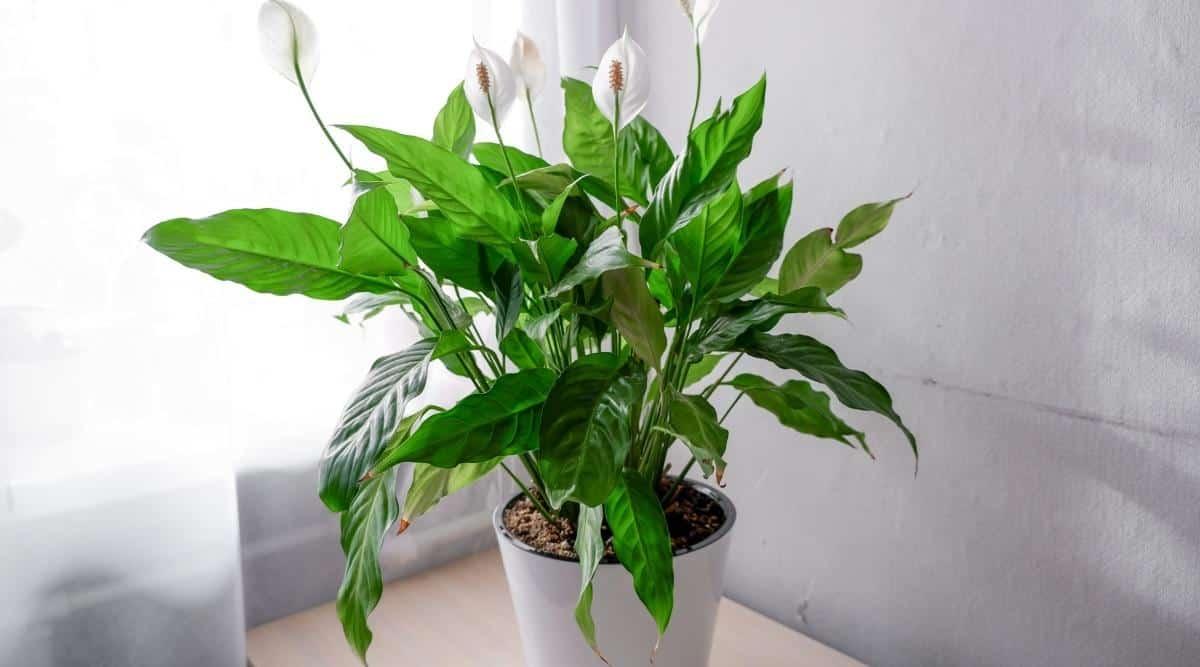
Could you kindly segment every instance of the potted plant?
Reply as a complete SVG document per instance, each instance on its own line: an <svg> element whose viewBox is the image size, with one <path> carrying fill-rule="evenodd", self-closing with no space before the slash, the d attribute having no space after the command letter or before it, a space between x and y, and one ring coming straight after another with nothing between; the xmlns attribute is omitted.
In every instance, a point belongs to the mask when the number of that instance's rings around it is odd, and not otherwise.
<svg viewBox="0 0 1200 667"><path fill-rule="evenodd" d="M832 228L817 229L782 253L794 186L779 174L743 190L736 175L762 122L766 77L705 118L697 119L699 68L691 127L677 154L641 113L649 92L645 55L627 33L605 53L592 84L565 78L564 165L504 145L500 124L515 101L531 112L545 75L534 43L518 35L510 63L476 44L466 74L434 121L431 139L358 125L337 126L387 163L383 172L353 165L317 112L307 86L316 62L315 31L307 16L286 2L271 0L259 12L264 52L279 72L298 85L320 129L346 168L357 198L345 222L275 209L234 209L199 219L179 218L156 224L143 237L150 246L180 263L257 291L346 301L341 319L368 318L386 308L398 309L416 321L422 339L376 361L347 405L321 460L319 498L340 517L346 566L336 608L348 641L364 660L372 636L366 620L383 590L377 553L390 525L403 529L443 498L499 468L521 491L495 511L495 522L529 665L578 665L605 658L617 663L706 664L734 510L718 488L684 479L694 466L721 484L729 435L722 422L742 396L800 433L831 439L870 454L864 435L835 414L825 389L848 408L877 412L894 422L917 449L884 387L864 373L845 367L831 349L807 335L771 332L789 314L843 315L827 298L859 274L863 259L849 251L883 230L898 199L859 206ZM451 406L410 407L435 362L472 381L475 391ZM734 369L745 356L765 360L796 376L782 384ZM700 43L716 2L685 3L700 64ZM402 503L397 496L397 465L412 464L412 479ZM498 143L474 142L476 117L495 128ZM690 456L678 475L668 476L668 455L674 447ZM712 401L719 390L734 396L720 417ZM767 275L783 253L778 277Z"/></svg>

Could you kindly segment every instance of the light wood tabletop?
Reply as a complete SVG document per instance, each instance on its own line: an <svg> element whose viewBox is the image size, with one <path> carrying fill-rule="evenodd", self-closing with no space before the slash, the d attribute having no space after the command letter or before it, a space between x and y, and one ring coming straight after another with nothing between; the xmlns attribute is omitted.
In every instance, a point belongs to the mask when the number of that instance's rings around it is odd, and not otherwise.
<svg viewBox="0 0 1200 667"><path fill-rule="evenodd" d="M498 551L492 549L389 584L370 621L375 633L369 656L376 665L400 664L428 667L457 667L483 665L490 667L521 666L520 642ZM854 667L863 664L726 598L719 609L711 666L784 667ZM254 667L354 667L360 664L344 641L332 602L253 628L248 635L247 650Z"/></svg>

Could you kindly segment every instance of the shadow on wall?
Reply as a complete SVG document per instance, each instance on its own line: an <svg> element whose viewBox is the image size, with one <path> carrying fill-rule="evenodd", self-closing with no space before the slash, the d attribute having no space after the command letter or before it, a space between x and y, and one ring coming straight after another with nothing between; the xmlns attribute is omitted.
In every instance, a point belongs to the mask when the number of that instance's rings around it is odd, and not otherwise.
<svg viewBox="0 0 1200 667"><path fill-rule="evenodd" d="M229 613L228 600L236 598L237 581L229 579L209 597L184 604L176 600L168 602L147 592L130 587L117 573L89 570L75 572L39 590L29 625L12 629L13 635L7 640L0 634L0 665L15 667L158 667L167 664L177 667L241 667L245 664L243 644L227 639L241 636L237 615Z"/></svg>
<svg viewBox="0 0 1200 667"><path fill-rule="evenodd" d="M344 558L340 548L338 517L327 510L317 496L318 472L315 464L287 468L248 470L238 474L237 483L247 627L252 627L335 599L343 573ZM509 482L493 474L471 487L443 500L438 506L411 526L401 537L388 536L381 552L381 563L386 582L495 546L490 520L491 511L508 492ZM407 470L401 474L400 490L407 488Z"/></svg>

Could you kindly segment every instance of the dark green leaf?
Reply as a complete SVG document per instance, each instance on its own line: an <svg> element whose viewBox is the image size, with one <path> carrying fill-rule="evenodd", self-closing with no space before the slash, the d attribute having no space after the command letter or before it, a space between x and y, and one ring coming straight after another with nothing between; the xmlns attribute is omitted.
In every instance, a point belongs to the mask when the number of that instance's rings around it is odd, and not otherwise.
<svg viewBox="0 0 1200 667"><path fill-rule="evenodd" d="M354 651L365 664L367 651L373 637L367 623L368 616L376 606L382 594L383 582L378 556L386 532L398 516L399 508L395 493L395 471L390 471L364 484L340 519L342 549L346 557L343 579L337 595L336 610L347 640Z"/></svg>
<svg viewBox="0 0 1200 667"><path fill-rule="evenodd" d="M473 112L466 98L463 85L459 84L451 92L435 120L432 137L433 143L465 159L470 154L475 135L475 122Z"/></svg>
<svg viewBox="0 0 1200 667"><path fill-rule="evenodd" d="M670 170L660 180L640 224L639 230L642 253L656 259L666 238L696 217L708 201L720 194L734 182L737 167L750 153L754 136L761 125L767 79L763 77L757 84L737 98L730 110L706 120L694 129L688 141L687 150L677 157Z"/></svg>
<svg viewBox="0 0 1200 667"><path fill-rule="evenodd" d="M321 460L319 486L321 499L330 510L337 512L346 510L355 494L359 479L369 470L400 425L407 402L424 390L428 366L437 341L433 339L424 339L406 350L382 357L373 364L366 378L344 409L338 424Z"/></svg>
<svg viewBox="0 0 1200 667"><path fill-rule="evenodd" d="M596 638L594 621L591 614L592 595L593 591L592 581L604 554L604 543L601 533L603 517L603 507L598 507L580 506L576 529L575 550L579 560L581 576L581 588L574 614L578 626L585 640L595 653L600 654Z"/></svg>
<svg viewBox="0 0 1200 667"><path fill-rule="evenodd" d="M546 364L544 353L535 341L522 329L514 329L499 343L500 351L511 360L519 369L545 368Z"/></svg>
<svg viewBox="0 0 1200 667"><path fill-rule="evenodd" d="M338 267L339 224L321 216L270 209L235 209L201 219L178 218L159 223L146 232L142 240L159 252L184 265L220 279L239 283L255 291L280 295L301 294L317 299L338 300L359 292L387 293L397 289L386 280L352 273Z"/></svg>
<svg viewBox="0 0 1200 667"><path fill-rule="evenodd" d="M730 305L699 335L693 339L692 353L694 357L716 351L726 351L733 348L737 339L749 330L771 330L782 315L800 313L826 313L842 315L841 310L829 304L823 291L817 287L805 287L784 295L768 295L758 300L742 301Z"/></svg>
<svg viewBox="0 0 1200 667"><path fill-rule="evenodd" d="M350 272L372 275L393 275L403 273L418 261L409 240L410 233L400 219L394 197L385 189L375 189L360 195L355 202L349 221L341 228L340 267Z"/></svg>
<svg viewBox="0 0 1200 667"><path fill-rule="evenodd" d="M799 240L789 251L785 257L781 268L779 281L780 291L786 293L808 286L819 287L832 294L858 275L862 268L862 256L844 251L832 242L832 228L823 228L816 230Z"/></svg>
<svg viewBox="0 0 1200 667"><path fill-rule="evenodd" d="M549 296L559 295L587 281L595 279L606 272L622 268L651 266L649 262L629 252L625 247L619 231L616 227L610 227L600 234L589 246L581 259L554 288L549 291Z"/></svg>
<svg viewBox="0 0 1200 667"><path fill-rule="evenodd" d="M757 405L775 415L783 425L800 432L819 437L834 439L853 447L847 437L862 438L862 434L846 424L830 409L830 397L822 392L815 390L809 383L797 380L790 380L779 386L762 377L751 374L741 374L729 381L731 386L743 392Z"/></svg>
<svg viewBox="0 0 1200 667"><path fill-rule="evenodd" d="M491 291L491 277L505 260L493 249L483 244L459 238L447 220L440 218L418 218L405 216L403 220L411 234L411 242L421 260L439 277L450 281L465 289L477 292Z"/></svg>
<svg viewBox="0 0 1200 667"><path fill-rule="evenodd" d="M562 210L568 198L575 195L576 187L580 180L588 177L582 176L577 180L568 182L554 199L546 208L543 212L541 230L543 235L549 235L555 232Z"/></svg>
<svg viewBox="0 0 1200 667"><path fill-rule="evenodd" d="M645 190L650 191L668 171L675 160L675 156L668 143L659 131L640 115L628 125L622 140L632 141L637 162L646 170L638 175L638 182L645 182Z"/></svg>
<svg viewBox="0 0 1200 667"><path fill-rule="evenodd" d="M849 248L859 245L882 231L888 224L895 204L907 199L911 194L885 202L864 204L854 209L843 217L837 228L836 237L836 245L840 248Z"/></svg>
<svg viewBox="0 0 1200 667"><path fill-rule="evenodd" d="M726 450L729 432L719 424L715 409L703 396L676 394L671 399L668 418L671 430L687 447L700 465L706 477L716 471L718 482L721 478L725 467L723 456Z"/></svg>
<svg viewBox="0 0 1200 667"><path fill-rule="evenodd" d="M831 390L841 403L852 409L876 412L893 421L905 435L915 456L918 452L915 437L893 409L891 396L883 386L865 373L844 367L833 350L813 338L802 335L772 335L756 332L749 332L738 341L738 348L752 356L768 360L782 368L794 370L814 381L823 384Z"/></svg>
<svg viewBox="0 0 1200 667"><path fill-rule="evenodd" d="M594 506L603 503L619 480L622 466L631 444L633 409L645 392L646 376L639 364L627 363L615 354L597 353L579 359L566 369L555 383L543 408L538 461L549 501L557 510L567 499Z"/></svg>
<svg viewBox="0 0 1200 667"><path fill-rule="evenodd" d="M489 391L469 395L447 411L431 416L400 446L388 450L372 470L378 474L401 462L423 462L442 467L453 467L463 463L486 461L495 457L521 453L537 447L541 408L555 379L554 373L545 369L533 369L503 376L497 379Z"/></svg>
<svg viewBox="0 0 1200 667"><path fill-rule="evenodd" d="M666 348L665 328L659 305L647 288L644 269L636 268L625 268L607 272L602 277L601 282L604 295L612 300L610 317L613 324L635 353L650 366L660 370L660 361Z"/></svg>
<svg viewBox="0 0 1200 667"><path fill-rule="evenodd" d="M784 238L784 233L792 202L793 187L791 182L775 188L778 175L759 184L743 197L744 243L714 291L714 297L722 301L731 301L740 297L760 283L780 255Z"/></svg>
<svg viewBox="0 0 1200 667"><path fill-rule="evenodd" d="M460 157L443 148L423 139L386 130L362 126L339 126L354 136L372 152L384 158L393 174L408 180L427 198L434 201L460 237L497 246L506 246L516 240L522 225L520 216L477 169Z"/></svg>
<svg viewBox="0 0 1200 667"><path fill-rule="evenodd" d="M553 282L559 281L563 276L567 265L575 255L579 244L573 239L563 237L556 234L548 234L537 240L538 257Z"/></svg>
<svg viewBox="0 0 1200 667"><path fill-rule="evenodd" d="M440 332L437 337L437 342L431 356L431 360L436 360L466 352L470 350L474 347L462 331L455 329L451 329Z"/></svg>
<svg viewBox="0 0 1200 667"><path fill-rule="evenodd" d="M496 311L495 326L496 340L503 340L515 327L523 305L524 291L520 270L510 264L504 264L492 278L492 293Z"/></svg>
<svg viewBox="0 0 1200 667"><path fill-rule="evenodd" d="M667 265L669 279L681 281L691 287L697 303L702 301L721 280L740 248L742 233L742 197L736 186L731 186L721 195L710 201L696 217L672 235L668 241L678 255L678 265L671 261Z"/></svg>
<svg viewBox="0 0 1200 667"><path fill-rule="evenodd" d="M614 552L621 563L633 576L635 592L656 623L660 637L666 630L673 610L674 594L674 580L671 543L666 520L661 504L650 483L636 471L626 470L623 474L621 483L616 486L604 505L604 512L612 532Z"/></svg>

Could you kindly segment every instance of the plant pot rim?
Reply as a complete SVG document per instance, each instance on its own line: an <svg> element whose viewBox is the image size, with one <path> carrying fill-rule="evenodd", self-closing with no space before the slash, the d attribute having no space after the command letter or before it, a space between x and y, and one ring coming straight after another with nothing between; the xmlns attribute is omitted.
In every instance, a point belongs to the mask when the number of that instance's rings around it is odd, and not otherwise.
<svg viewBox="0 0 1200 667"><path fill-rule="evenodd" d="M674 551L672 557L675 558L698 551L719 541L729 533L735 523L737 515L735 506L730 498L716 487L701 481L692 479L686 479L682 482L698 492L711 498L720 506L724 513L725 519L719 528L697 544ZM498 504L493 513L493 525L497 534L524 552L547 559L576 563L578 559L538 551L514 536L504 524L503 517L505 511L522 496L522 492L517 492L508 501ZM619 563L601 561L600 566L619 565Z"/></svg>

